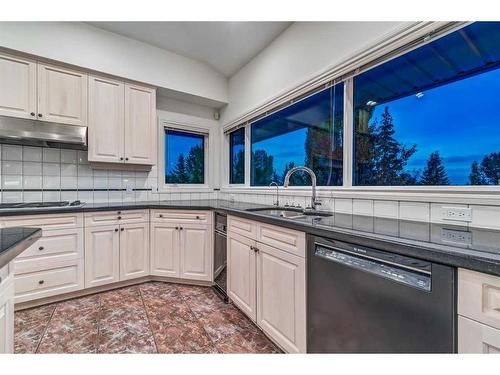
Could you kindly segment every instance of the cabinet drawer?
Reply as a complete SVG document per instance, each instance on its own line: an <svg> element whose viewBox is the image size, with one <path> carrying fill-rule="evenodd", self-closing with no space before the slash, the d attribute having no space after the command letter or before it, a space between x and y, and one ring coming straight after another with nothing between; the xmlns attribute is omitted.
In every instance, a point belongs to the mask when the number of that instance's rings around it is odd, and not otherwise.
<svg viewBox="0 0 500 375"><path fill-rule="evenodd" d="M83 213L68 213L66 214L57 214L35 215L9 216L0 217L0 226L5 228L18 226L43 228L43 230L62 229L76 228L83 227Z"/></svg>
<svg viewBox="0 0 500 375"><path fill-rule="evenodd" d="M48 270L33 272L15 276L14 282L15 288L15 303L19 303L37 299L70 292L82 289L84 285L83 260L79 260L73 264L62 266Z"/></svg>
<svg viewBox="0 0 500 375"><path fill-rule="evenodd" d="M257 223L253 221L233 216L228 216L227 221L228 228L228 232L239 234L252 239L257 239Z"/></svg>
<svg viewBox="0 0 500 375"><path fill-rule="evenodd" d="M458 274L458 314L486 324L498 329L500 329L500 277L498 277L464 269L459 269Z"/></svg>
<svg viewBox="0 0 500 375"><path fill-rule="evenodd" d="M123 211L117 210L111 211L95 212L89 213L85 213L85 226L109 225L134 223L145 222L149 222L148 210L127 210Z"/></svg>
<svg viewBox="0 0 500 375"><path fill-rule="evenodd" d="M473 353L496 354L500 354L500 330L491 327L486 325L461 316L458 316L458 353Z"/></svg>
<svg viewBox="0 0 500 375"><path fill-rule="evenodd" d="M259 223L257 227L257 241L301 257L305 257L305 233L277 226Z"/></svg>
<svg viewBox="0 0 500 375"><path fill-rule="evenodd" d="M151 221L156 222L170 222L182 224L211 224L212 211L194 211L186 210L188 211L172 210L151 210Z"/></svg>
<svg viewBox="0 0 500 375"><path fill-rule="evenodd" d="M71 229L67 230L60 230L46 231L43 237L18 256L13 262L14 268L14 272L18 274L51 268L54 263L58 263L83 258L83 229Z"/></svg>

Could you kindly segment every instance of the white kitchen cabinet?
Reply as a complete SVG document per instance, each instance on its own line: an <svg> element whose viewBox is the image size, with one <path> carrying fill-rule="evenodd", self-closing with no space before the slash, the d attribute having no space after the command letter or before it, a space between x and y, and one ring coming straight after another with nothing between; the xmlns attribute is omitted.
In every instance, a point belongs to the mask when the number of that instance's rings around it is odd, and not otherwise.
<svg viewBox="0 0 500 375"><path fill-rule="evenodd" d="M179 228L180 236L180 277L184 279L207 281L211 281L213 272L212 261L212 250L211 241L212 237L210 228L205 225L184 224Z"/></svg>
<svg viewBox="0 0 500 375"><path fill-rule="evenodd" d="M500 330L467 318L466 317L458 316L458 353L493 354L500 354Z"/></svg>
<svg viewBox="0 0 500 375"><path fill-rule="evenodd" d="M256 306L256 255L254 248L256 244L254 240L245 237L238 234L229 232L228 234L227 253L227 289L228 297L251 319L255 322L257 317Z"/></svg>
<svg viewBox="0 0 500 375"><path fill-rule="evenodd" d="M88 77L87 73L51 65L38 63L38 118L45 121L61 123L72 125L87 126L87 81Z"/></svg>
<svg viewBox="0 0 500 375"><path fill-rule="evenodd" d="M94 76L89 76L89 95L88 160L92 162L105 162L116 163L123 162L124 158L124 145L125 129L124 125L125 105L124 101L125 87L122 82L106 78Z"/></svg>
<svg viewBox="0 0 500 375"><path fill-rule="evenodd" d="M120 226L120 280L126 280L150 275L149 274L149 223L140 223L136 224L126 224Z"/></svg>
<svg viewBox="0 0 500 375"><path fill-rule="evenodd" d="M180 243L179 245L180 239L178 231L178 225L170 223L151 223L151 275L178 278L180 275Z"/></svg>
<svg viewBox="0 0 500 375"><path fill-rule="evenodd" d="M290 353L306 353L306 287L305 259L261 243L257 243L257 323L265 333L271 337L283 348Z"/></svg>
<svg viewBox="0 0 500 375"><path fill-rule="evenodd" d="M37 104L36 61L7 54L0 54L0 115L10 116L24 118L36 118Z"/></svg>
<svg viewBox="0 0 500 375"><path fill-rule="evenodd" d="M156 134L156 92L154 89L130 84L125 84L125 104L124 149L125 163L151 165L155 164Z"/></svg>
<svg viewBox="0 0 500 375"><path fill-rule="evenodd" d="M300 232L289 229L254 221L228 216L227 271L227 289L229 298L272 339L285 351L291 353L306 353L306 282L305 259L305 234Z"/></svg>
<svg viewBox="0 0 500 375"><path fill-rule="evenodd" d="M9 273L7 264L4 269L0 270L0 274L3 276L0 280L0 354L6 354L13 353L14 347L14 292L13 277ZM7 273L2 271L7 270Z"/></svg>
<svg viewBox="0 0 500 375"><path fill-rule="evenodd" d="M120 237L118 224L110 226L98 226L85 229L85 287L88 288L120 281L119 280L120 276L119 257L120 259Z"/></svg>

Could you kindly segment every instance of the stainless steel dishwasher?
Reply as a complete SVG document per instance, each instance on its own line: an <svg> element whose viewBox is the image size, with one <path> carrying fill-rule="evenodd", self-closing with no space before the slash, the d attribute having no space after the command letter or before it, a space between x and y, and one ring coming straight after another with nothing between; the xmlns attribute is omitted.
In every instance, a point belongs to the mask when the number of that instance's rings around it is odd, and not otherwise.
<svg viewBox="0 0 500 375"><path fill-rule="evenodd" d="M455 268L383 251L320 237L308 236L308 352L315 353L452 353L456 351L456 303Z"/></svg>

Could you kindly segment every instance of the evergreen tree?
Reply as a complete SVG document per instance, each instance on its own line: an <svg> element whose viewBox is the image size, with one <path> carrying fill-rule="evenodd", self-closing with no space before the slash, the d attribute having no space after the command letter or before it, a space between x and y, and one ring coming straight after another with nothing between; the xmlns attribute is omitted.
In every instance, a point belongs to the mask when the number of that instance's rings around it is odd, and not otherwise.
<svg viewBox="0 0 500 375"><path fill-rule="evenodd" d="M494 152L484 157L481 163L481 171L484 179L483 182L484 184L493 185L500 185L500 152Z"/></svg>
<svg viewBox="0 0 500 375"><path fill-rule="evenodd" d="M265 150L256 150L253 154L253 184L256 186L268 186L272 180L273 175L274 171L273 164L274 159L272 155L268 155Z"/></svg>
<svg viewBox="0 0 500 375"><path fill-rule="evenodd" d="M376 185L407 185L414 182L410 174L404 171L406 165L411 156L415 153L417 149L416 144L408 148L397 141L394 137L395 131L392 116L390 115L388 107L385 107L381 122L379 126L370 128L373 135L372 140L372 179L371 184Z"/></svg>
<svg viewBox="0 0 500 375"><path fill-rule="evenodd" d="M449 185L449 180L444 166L441 158L438 151L433 151L430 155L425 168L422 174L422 179L421 177L420 183L424 185Z"/></svg>
<svg viewBox="0 0 500 375"><path fill-rule="evenodd" d="M185 161L185 172L188 183L199 184L204 182L204 150L200 145L196 145L190 149L188 156Z"/></svg>
<svg viewBox="0 0 500 375"><path fill-rule="evenodd" d="M171 173L169 179L168 179L170 183L187 183L188 181L188 176L186 172L186 167L185 158L182 152L179 156L175 167Z"/></svg>
<svg viewBox="0 0 500 375"><path fill-rule="evenodd" d="M471 172L469 176L469 181L470 185L482 185L486 184L485 180L480 167L477 161L474 161L471 166Z"/></svg>

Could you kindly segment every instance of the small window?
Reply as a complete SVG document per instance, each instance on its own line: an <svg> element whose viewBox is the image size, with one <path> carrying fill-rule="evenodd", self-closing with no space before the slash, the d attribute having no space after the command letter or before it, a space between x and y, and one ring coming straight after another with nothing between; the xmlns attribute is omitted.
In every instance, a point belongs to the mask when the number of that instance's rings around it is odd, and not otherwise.
<svg viewBox="0 0 500 375"><path fill-rule="evenodd" d="M244 184L245 182L245 128L241 128L234 131L229 134L230 148L230 156L229 160L230 166L229 184Z"/></svg>
<svg viewBox="0 0 500 375"><path fill-rule="evenodd" d="M205 136L200 134L180 131L169 129L165 129L165 184L205 184Z"/></svg>
<svg viewBox="0 0 500 375"><path fill-rule="evenodd" d="M315 172L318 186L342 186L343 172L343 105L344 85L341 83L308 97L253 123L251 127L251 186L267 186L273 181L282 186L286 172L296 166L307 166ZM290 180L290 185L301 186L311 185L309 175L303 173L295 173Z"/></svg>

